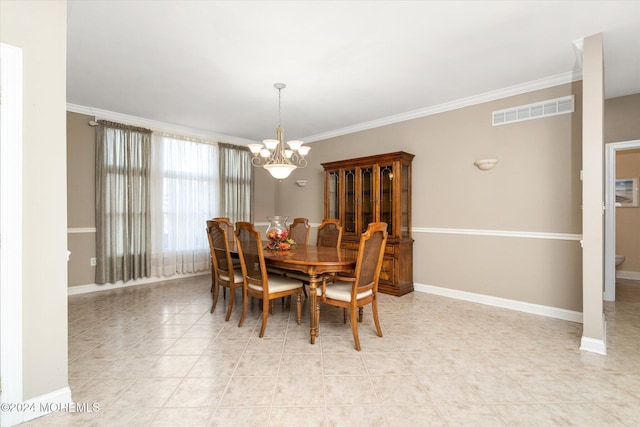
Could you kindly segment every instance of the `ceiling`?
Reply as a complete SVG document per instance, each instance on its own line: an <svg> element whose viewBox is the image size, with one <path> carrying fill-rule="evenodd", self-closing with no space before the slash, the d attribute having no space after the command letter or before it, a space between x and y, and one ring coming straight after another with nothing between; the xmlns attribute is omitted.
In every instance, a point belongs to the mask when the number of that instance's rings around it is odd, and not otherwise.
<svg viewBox="0 0 640 427"><path fill-rule="evenodd" d="M283 81L288 87L282 91L282 123L286 139L302 139L308 141L420 115L443 106L511 88L526 88L579 78L581 61L573 42L593 34L603 33L605 66L605 98L640 93L640 0L632 1L296 1L73 1L68 1L67 100L69 104L120 113L207 132L229 142L245 142L273 138L278 121L278 93L272 84Z"/></svg>

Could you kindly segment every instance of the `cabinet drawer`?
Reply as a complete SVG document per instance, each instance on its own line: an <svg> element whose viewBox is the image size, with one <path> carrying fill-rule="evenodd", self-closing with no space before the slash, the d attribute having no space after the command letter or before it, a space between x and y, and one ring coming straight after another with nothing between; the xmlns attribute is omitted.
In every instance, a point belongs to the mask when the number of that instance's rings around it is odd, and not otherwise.
<svg viewBox="0 0 640 427"><path fill-rule="evenodd" d="M380 275L379 279L385 281L389 282L393 282L394 280L395 263L393 258L388 258L384 257L381 268Z"/></svg>

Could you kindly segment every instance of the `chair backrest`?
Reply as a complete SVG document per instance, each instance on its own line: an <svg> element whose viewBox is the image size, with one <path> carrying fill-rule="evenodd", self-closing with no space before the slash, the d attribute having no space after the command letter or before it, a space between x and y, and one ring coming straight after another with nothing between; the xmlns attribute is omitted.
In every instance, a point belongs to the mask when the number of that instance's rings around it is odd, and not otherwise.
<svg viewBox="0 0 640 427"><path fill-rule="evenodd" d="M228 219L230 218L222 217L215 217L217 218L213 218L213 220L218 222L226 231L227 236L227 240L230 242L234 242L234 227L233 223Z"/></svg>
<svg viewBox="0 0 640 427"><path fill-rule="evenodd" d="M343 232L342 227L337 219L324 219L318 228L317 233L317 241L315 245L325 247L334 247L339 248L341 243L342 233Z"/></svg>
<svg viewBox="0 0 640 427"><path fill-rule="evenodd" d="M299 245L308 245L308 241L310 232L310 228L309 223L307 218L295 218L289 227L289 238L290 238Z"/></svg>
<svg viewBox="0 0 640 427"><path fill-rule="evenodd" d="M237 248L239 254L243 276L245 280L245 286L250 285L256 285L262 287L268 294L268 285L267 272L264 257L261 237L259 232L256 231L251 223L247 222L237 222L235 232Z"/></svg>
<svg viewBox="0 0 640 427"><path fill-rule="evenodd" d="M225 226L221 222L214 220L207 220L207 232L212 259L213 266L218 276L222 275L229 277L229 280L233 280L234 275L233 266L229 244L229 240Z"/></svg>
<svg viewBox="0 0 640 427"><path fill-rule="evenodd" d="M377 222L368 224L367 230L361 235L357 260L355 270L355 275L358 288L366 287L377 291L378 280L381 268L388 234L387 231L387 223L381 222Z"/></svg>

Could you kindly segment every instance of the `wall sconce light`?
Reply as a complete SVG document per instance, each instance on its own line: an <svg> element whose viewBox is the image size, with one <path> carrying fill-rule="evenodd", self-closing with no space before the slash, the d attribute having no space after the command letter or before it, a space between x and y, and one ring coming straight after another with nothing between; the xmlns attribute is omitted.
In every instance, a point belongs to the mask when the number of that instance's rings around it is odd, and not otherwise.
<svg viewBox="0 0 640 427"><path fill-rule="evenodd" d="M300 187L304 187L306 186L308 181L304 179L300 179L302 180L297 180L295 181L297 186Z"/></svg>
<svg viewBox="0 0 640 427"><path fill-rule="evenodd" d="M493 158L495 159L483 159L475 161L474 164L479 169L484 171L489 170L490 170L498 163L498 159Z"/></svg>

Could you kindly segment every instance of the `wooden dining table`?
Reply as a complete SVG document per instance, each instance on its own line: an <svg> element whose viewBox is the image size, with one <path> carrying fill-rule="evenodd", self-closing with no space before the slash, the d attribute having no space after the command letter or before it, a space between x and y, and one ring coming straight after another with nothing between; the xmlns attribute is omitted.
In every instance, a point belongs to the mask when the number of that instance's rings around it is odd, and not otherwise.
<svg viewBox="0 0 640 427"><path fill-rule="evenodd" d="M356 260L355 255L351 252L336 248L326 247L320 247L313 245L298 245L295 249L280 251L263 249L265 264L269 267L301 273L308 276L310 305L310 343L315 344L315 339L318 335L319 301L317 289L321 283L322 274L331 273L350 272L355 268Z"/></svg>

